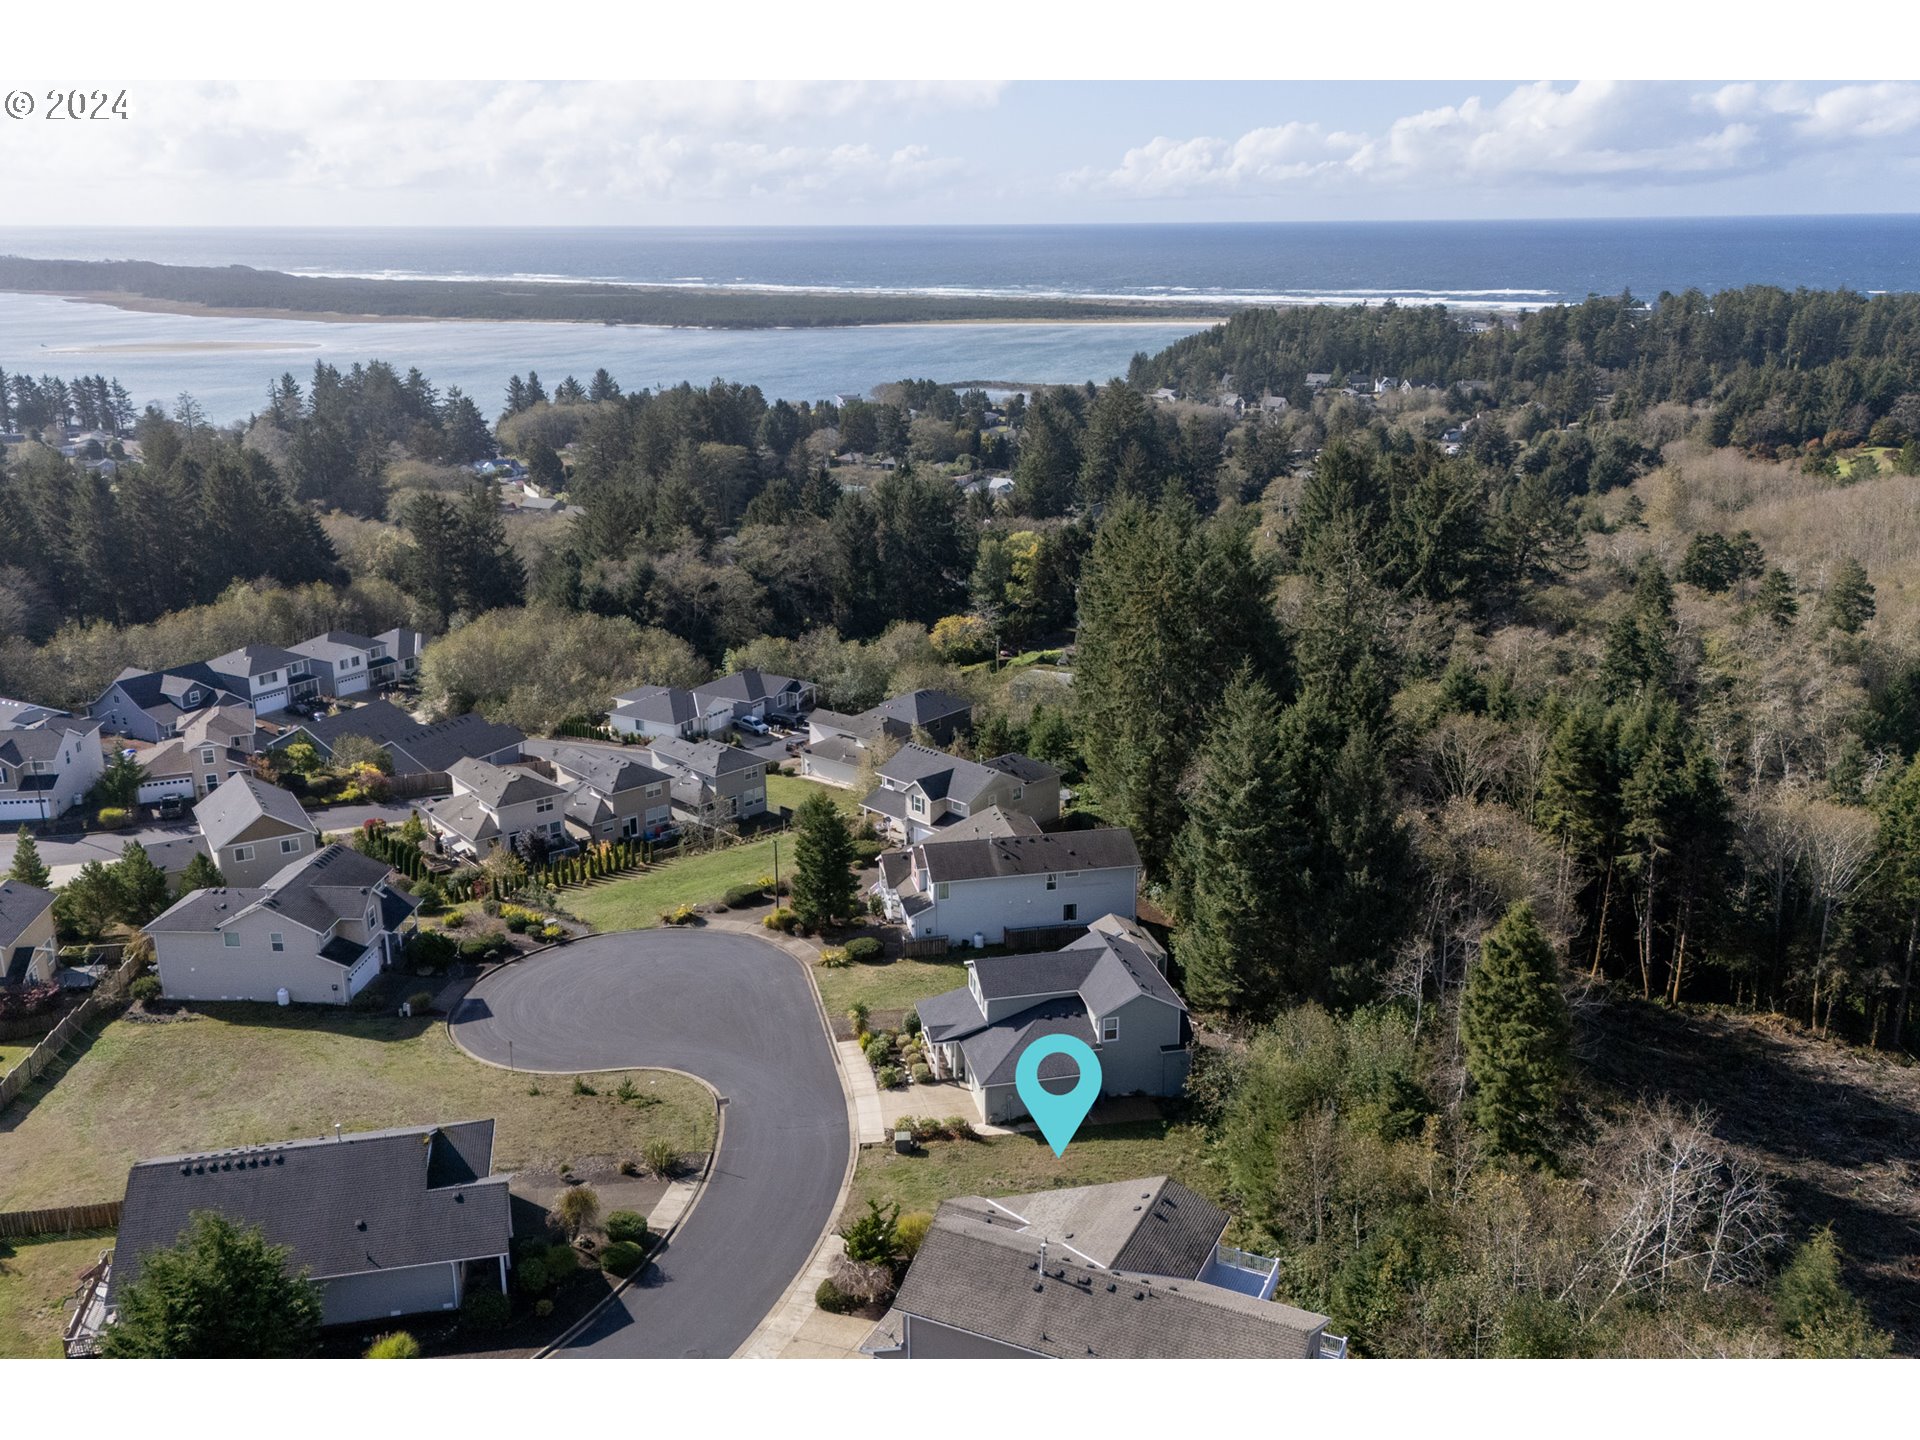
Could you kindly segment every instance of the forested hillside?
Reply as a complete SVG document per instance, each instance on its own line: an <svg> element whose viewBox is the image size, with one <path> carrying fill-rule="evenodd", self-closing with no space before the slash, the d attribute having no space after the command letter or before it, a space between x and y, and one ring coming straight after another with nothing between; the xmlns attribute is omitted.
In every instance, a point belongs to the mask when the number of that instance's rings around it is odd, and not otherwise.
<svg viewBox="0 0 1920 1440"><path fill-rule="evenodd" d="M816 680L836 710L930 683L973 695L981 752L1021 749L1063 765L1077 793L1075 820L1130 826L1171 929L1176 977L1214 1040L1192 1097L1247 1224L1285 1260L1289 1298L1328 1310L1369 1354L1857 1353L1920 1348L1920 1280L1899 1240L1916 1226L1913 1057L1920 1042L1920 297L1751 291L1595 301L1488 327L1432 308L1256 311L1135 362L1128 379L1007 401L914 380L847 407L787 403L730 383L627 395L612 376L511 379L501 415L381 363L276 381L250 424L220 430L183 405L133 422L139 457L104 475L32 441L10 448L0 500L0 693L79 704L123 666L201 659L241 642L408 621L439 635L424 659L428 699L541 729L601 711L614 691L750 662ZM500 449L578 512L506 516L470 464ZM6 385L20 428L46 427L50 380ZM973 482L1004 466L1010 495Z"/></svg>

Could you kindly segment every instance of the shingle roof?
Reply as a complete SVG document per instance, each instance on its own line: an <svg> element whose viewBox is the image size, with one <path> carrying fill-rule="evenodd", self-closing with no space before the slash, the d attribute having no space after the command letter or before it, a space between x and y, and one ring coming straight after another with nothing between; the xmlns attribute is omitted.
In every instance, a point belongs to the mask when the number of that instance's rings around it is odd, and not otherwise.
<svg viewBox="0 0 1920 1440"><path fill-rule="evenodd" d="M935 882L1119 868L1138 868L1141 860L1129 830L1118 827L1051 834L1016 835L944 842L926 850L926 865Z"/></svg>
<svg viewBox="0 0 1920 1440"><path fill-rule="evenodd" d="M1017 753L1008 753L981 761L983 767L1006 774L1025 783L1039 783L1059 779L1061 772L1054 767Z"/></svg>
<svg viewBox="0 0 1920 1440"><path fill-rule="evenodd" d="M1038 822L1023 812L1007 812L996 806L989 806L978 812L935 830L919 842L924 845L943 844L958 840L1038 835L1042 833Z"/></svg>
<svg viewBox="0 0 1920 1440"><path fill-rule="evenodd" d="M1083 1259L1105 1268L1185 1279L1197 1278L1207 1265L1231 1217L1225 1211L1168 1176L1153 1177L994 1198L989 1204L1007 1217L1024 1222L1028 1233L1044 1235L1069 1247Z"/></svg>
<svg viewBox="0 0 1920 1440"><path fill-rule="evenodd" d="M752 703L778 696L801 687L803 682L750 667L694 687L693 694L701 698L716 698L738 703Z"/></svg>
<svg viewBox="0 0 1920 1440"><path fill-rule="evenodd" d="M903 1316L915 1316L1044 1356L1126 1358L1309 1358L1327 1317L1244 1295L1185 1276L1154 1275L1084 1263L1057 1244L1048 1245L1045 1271L1040 1268L1040 1234L995 1213L988 1201L973 1197L943 1203L886 1317L861 1346L869 1352L897 1348L905 1338Z"/></svg>
<svg viewBox="0 0 1920 1440"><path fill-rule="evenodd" d="M522 744L523 754L549 761L558 770L577 777L602 794L611 796L669 780L669 775L644 763L645 750L629 747L597 746L531 739Z"/></svg>
<svg viewBox="0 0 1920 1440"><path fill-rule="evenodd" d="M653 741L649 747L652 753L666 763L671 770L689 772L698 776L714 778L744 770L763 771L767 768L767 760L742 748L711 740L693 742L673 737L663 737Z"/></svg>
<svg viewBox="0 0 1920 1440"><path fill-rule="evenodd" d="M27 928L45 912L55 899L51 892L16 880L8 879L0 882L0 949L11 947Z"/></svg>
<svg viewBox="0 0 1920 1440"><path fill-rule="evenodd" d="M194 808L195 817L210 846L218 851L262 817L269 817L295 830L311 833L315 827L300 803L291 793L251 775L235 776L210 792Z"/></svg>
<svg viewBox="0 0 1920 1440"><path fill-rule="evenodd" d="M692 720L702 713L702 709L692 693L678 687L646 686L614 696L614 709L635 719L662 724L680 725Z"/></svg>
<svg viewBox="0 0 1920 1440"><path fill-rule="evenodd" d="M362 915L372 888L384 881L391 869L385 863L335 843L287 866L269 881L263 905L318 933L338 921Z"/></svg>
<svg viewBox="0 0 1920 1440"><path fill-rule="evenodd" d="M802 747L802 755L830 763L857 766L861 763L866 753L865 747L849 736L830 735Z"/></svg>
<svg viewBox="0 0 1920 1440"><path fill-rule="evenodd" d="M471 713L424 725L390 701L376 700L338 714L304 722L299 726L329 751L343 735L360 735L399 752L427 771L445 772L461 758L483 759L506 750L516 749L526 737L518 730Z"/></svg>
<svg viewBox="0 0 1920 1440"><path fill-rule="evenodd" d="M277 646L261 644L253 644L243 646L213 659L207 663L216 674L250 679L257 675L276 670L282 670L301 661L301 655Z"/></svg>
<svg viewBox="0 0 1920 1440"><path fill-rule="evenodd" d="M451 765L447 773L460 788L471 792L489 808L497 811L502 807L565 794L567 789L526 766L515 765L497 766L476 759L462 758Z"/></svg>
<svg viewBox="0 0 1920 1440"><path fill-rule="evenodd" d="M113 1264L109 1300L138 1278L145 1256L175 1243L195 1211L210 1210L260 1227L270 1242L291 1247L290 1264L321 1278L506 1254L511 1234L508 1176L490 1176L493 1122L489 1119L439 1127L425 1126L263 1145L198 1155L172 1156L141 1161L130 1170Z"/></svg>
<svg viewBox="0 0 1920 1440"><path fill-rule="evenodd" d="M897 720L912 726L923 726L954 715L971 712L972 702L964 697L935 689L920 689L893 697L871 708L867 713Z"/></svg>

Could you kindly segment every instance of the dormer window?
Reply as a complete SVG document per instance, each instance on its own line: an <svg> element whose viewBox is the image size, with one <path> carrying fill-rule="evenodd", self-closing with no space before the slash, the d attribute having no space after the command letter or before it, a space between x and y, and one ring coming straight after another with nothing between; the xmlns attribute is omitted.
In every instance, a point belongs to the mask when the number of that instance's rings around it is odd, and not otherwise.
<svg viewBox="0 0 1920 1440"><path fill-rule="evenodd" d="M202 698L202 693L198 688L187 691L186 700L188 705L198 705Z"/></svg>
<svg viewBox="0 0 1920 1440"><path fill-rule="evenodd" d="M925 815L927 808L926 800L924 795L916 793L909 797L909 807L912 813L919 815Z"/></svg>

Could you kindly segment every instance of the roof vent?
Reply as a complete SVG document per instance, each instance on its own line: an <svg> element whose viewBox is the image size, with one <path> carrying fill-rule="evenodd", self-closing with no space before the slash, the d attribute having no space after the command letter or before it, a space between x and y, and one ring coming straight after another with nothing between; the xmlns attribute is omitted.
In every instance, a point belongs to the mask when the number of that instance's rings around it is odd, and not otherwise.
<svg viewBox="0 0 1920 1440"><path fill-rule="evenodd" d="M1109 1293L1114 1293L1117 1291L1117 1287L1115 1283L1109 1282L1106 1287L1106 1291Z"/></svg>
<svg viewBox="0 0 1920 1440"><path fill-rule="evenodd" d="M180 1167L180 1173L184 1175L190 1175L192 1172L192 1166L189 1164L185 1164Z"/></svg>
<svg viewBox="0 0 1920 1440"><path fill-rule="evenodd" d="M367 1222L363 1219L356 1221L356 1230L364 1232L368 1229Z"/></svg>
<svg viewBox="0 0 1920 1440"><path fill-rule="evenodd" d="M1043 1283L1037 1282L1032 1286L1034 1292L1038 1293L1044 1291Z"/></svg>
<svg viewBox="0 0 1920 1440"><path fill-rule="evenodd" d="M284 1155L275 1155L273 1163L277 1165L284 1165Z"/></svg>
<svg viewBox="0 0 1920 1440"><path fill-rule="evenodd" d="M1134 1297L1137 1302L1145 1298L1145 1291L1136 1291Z"/></svg>

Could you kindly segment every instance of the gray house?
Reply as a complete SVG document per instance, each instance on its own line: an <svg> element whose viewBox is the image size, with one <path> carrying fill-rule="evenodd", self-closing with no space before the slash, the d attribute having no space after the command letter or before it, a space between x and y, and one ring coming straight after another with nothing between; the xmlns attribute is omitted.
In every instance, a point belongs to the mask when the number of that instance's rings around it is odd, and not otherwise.
<svg viewBox="0 0 1920 1440"><path fill-rule="evenodd" d="M529 739L523 746L524 757L550 771L555 781L571 787L565 806L566 824L580 839L592 842L655 838L672 825L671 776L643 762L630 747L535 739Z"/></svg>
<svg viewBox="0 0 1920 1440"><path fill-rule="evenodd" d="M1316 1359L1344 1357L1346 1341L1324 1333L1329 1318L1270 1300L1278 1262L1222 1244L1230 1215L1166 1175L997 1198L968 1196L943 1203L890 1308L860 1348L876 1358Z"/></svg>
<svg viewBox="0 0 1920 1440"><path fill-rule="evenodd" d="M261 1228L269 1242L291 1248L290 1266L308 1269L321 1291L323 1325L374 1323L412 1314L455 1311L472 1289L506 1290L512 1228L507 1175L492 1175L493 1119L269 1143L237 1149L142 1160L131 1168L106 1288L108 1325L118 1297L139 1278L144 1258L175 1243L197 1211L211 1211Z"/></svg>
<svg viewBox="0 0 1920 1440"><path fill-rule="evenodd" d="M816 744L832 737L851 738L866 747L883 734L902 741L911 740L918 729L941 745L950 744L956 735L971 732L972 702L964 697L933 689L922 689L895 696L857 714L844 714L828 710L815 710L809 717L809 740Z"/></svg>
<svg viewBox="0 0 1920 1440"><path fill-rule="evenodd" d="M748 751L713 740L694 742L671 738L655 739L648 751L659 769L672 777L672 797L675 808L696 819L712 823L743 819L766 813L766 761Z"/></svg>
<svg viewBox="0 0 1920 1440"><path fill-rule="evenodd" d="M1141 861L1130 832L1120 826L1049 834L993 834L949 838L943 829L907 849L883 853L875 888L888 918L903 925L913 939L942 938L965 945L978 935L988 944L1016 943L1014 932L1086 924L1101 916L1135 917ZM957 824L971 826L972 817Z"/></svg>
<svg viewBox="0 0 1920 1440"><path fill-rule="evenodd" d="M921 1002L917 1007L935 1076L966 1082L983 1119L996 1125L1018 1120L1028 1113L1015 1088L1016 1063L1028 1045L1045 1036L1069 1034L1092 1046L1101 1061L1101 1096L1181 1094L1190 1067L1192 1030L1186 1007L1164 977L1165 954L1151 936L1133 922L1106 916L1060 952L984 957L968 961L969 984ZM1057 1054L1041 1060L1040 1079L1072 1081L1078 1073L1070 1060Z"/></svg>
<svg viewBox="0 0 1920 1440"><path fill-rule="evenodd" d="M100 721L103 732L157 743L178 734L192 713L217 705L252 707L245 681L218 674L207 664L199 663L157 672L129 668L121 673L88 708L88 716Z"/></svg>
<svg viewBox="0 0 1920 1440"><path fill-rule="evenodd" d="M709 696L704 702L689 691L678 687L648 685L615 696L608 724L618 734L649 739L673 738L689 740L703 738L715 730L723 731L730 727L733 716L733 703L724 696Z"/></svg>
<svg viewBox="0 0 1920 1440"><path fill-rule="evenodd" d="M363 736L385 749L392 758L394 774L447 773L460 758L506 765L518 759L524 734L513 727L489 721L475 712L432 723L423 723L386 699L377 699L330 716L304 721L281 731L269 747L276 750L301 740L313 745L324 760L331 757L334 744L345 735Z"/></svg>
<svg viewBox="0 0 1920 1440"><path fill-rule="evenodd" d="M211 887L188 893L143 928L154 941L156 967L166 998L201 1001L254 1001L345 1005L396 957L413 926L418 900L390 886L387 865L336 843L292 863L261 887Z"/></svg>
<svg viewBox="0 0 1920 1440"><path fill-rule="evenodd" d="M716 702L725 702L731 709L730 719L771 717L787 721L797 720L813 703L815 688L811 682L773 674L750 667L693 688L692 695L702 708L709 708Z"/></svg>
<svg viewBox="0 0 1920 1440"><path fill-rule="evenodd" d="M210 855L230 885L240 887L261 887L289 865L319 849L316 829L299 801L290 793L246 773L217 788L197 804L194 812Z"/></svg>
<svg viewBox="0 0 1920 1440"><path fill-rule="evenodd" d="M54 894L13 879L0 879L0 989L30 986L52 981L57 965L57 947L53 914Z"/></svg>
<svg viewBox="0 0 1920 1440"><path fill-rule="evenodd" d="M978 763L918 744L905 744L877 770L879 785L862 800L861 810L882 832L913 844L990 806L1029 816L1043 826L1060 815L1060 776L1057 770L1024 756L1007 754Z"/></svg>
<svg viewBox="0 0 1920 1440"><path fill-rule="evenodd" d="M498 766L461 758L447 771L454 790L450 796L419 802L415 808L446 849L482 859L496 844L514 850L524 835L538 836L537 843L549 852L573 848L566 831L566 809L570 788L523 764Z"/></svg>
<svg viewBox="0 0 1920 1440"><path fill-rule="evenodd" d="M17 723L0 722L0 824L15 826L23 822L53 820L81 803L105 770L99 721L29 709L19 712Z"/></svg>

